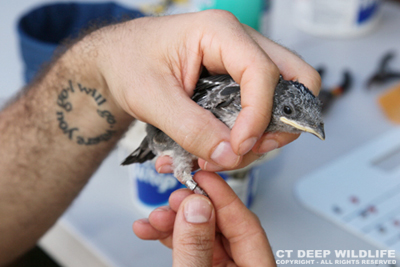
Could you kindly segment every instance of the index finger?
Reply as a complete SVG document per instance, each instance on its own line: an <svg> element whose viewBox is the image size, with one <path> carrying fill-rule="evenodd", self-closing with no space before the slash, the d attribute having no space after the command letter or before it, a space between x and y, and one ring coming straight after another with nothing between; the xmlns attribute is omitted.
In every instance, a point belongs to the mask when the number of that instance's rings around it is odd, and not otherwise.
<svg viewBox="0 0 400 267"><path fill-rule="evenodd" d="M225 181L215 173L200 171L195 174L195 178L202 188L206 191L213 203L217 220L217 225L222 233L229 242L232 256L235 262L239 266L276 266L271 248L265 233L257 217L249 210L245 206Z"/></svg>
<svg viewBox="0 0 400 267"><path fill-rule="evenodd" d="M263 36L258 32L252 28L246 25L243 25L246 31L259 45L264 51L272 51L268 54L272 61L276 64L279 69L281 75L287 80L296 80L302 83L308 87L314 94L314 95L318 95L321 87L321 78L318 72L311 66L303 60L298 55L279 44Z"/></svg>
<svg viewBox="0 0 400 267"><path fill-rule="evenodd" d="M270 119L274 90L279 78L279 71L277 67L274 63L264 51L253 39L246 31L242 24L230 13L222 11L212 11L216 13L212 16L214 20L222 19L225 23L220 23L211 20L212 25L221 25L220 29L216 26L214 34L204 35L200 46L203 53L203 64L211 73L229 73L236 82L240 84L241 90L241 99L242 109L237 118L231 134L231 143L233 151L239 155L244 155L251 149L266 129Z"/></svg>

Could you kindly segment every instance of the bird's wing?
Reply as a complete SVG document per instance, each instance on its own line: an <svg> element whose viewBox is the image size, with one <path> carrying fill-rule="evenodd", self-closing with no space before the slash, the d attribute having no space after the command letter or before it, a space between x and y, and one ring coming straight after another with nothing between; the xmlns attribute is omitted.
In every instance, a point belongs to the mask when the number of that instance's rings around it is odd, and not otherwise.
<svg viewBox="0 0 400 267"><path fill-rule="evenodd" d="M173 150L175 142L174 140L169 137L169 136L159 129L149 124L146 126L147 138L149 138L150 147L152 148L154 154L159 155L159 154L169 150Z"/></svg>
<svg viewBox="0 0 400 267"><path fill-rule="evenodd" d="M153 140L154 144L158 146L163 146L167 147L171 142L173 142L171 138L166 134L162 131L160 130L154 135Z"/></svg>
<svg viewBox="0 0 400 267"><path fill-rule="evenodd" d="M201 106L206 109L213 109L219 107L223 107L229 105L235 98L240 97L240 86L228 75L218 75L205 78L199 80L196 86L192 99Z"/></svg>
<svg viewBox="0 0 400 267"><path fill-rule="evenodd" d="M138 148L127 157L121 164L122 165L128 165L134 163L142 163L155 157L155 154L154 154L149 146L148 139L146 136Z"/></svg>

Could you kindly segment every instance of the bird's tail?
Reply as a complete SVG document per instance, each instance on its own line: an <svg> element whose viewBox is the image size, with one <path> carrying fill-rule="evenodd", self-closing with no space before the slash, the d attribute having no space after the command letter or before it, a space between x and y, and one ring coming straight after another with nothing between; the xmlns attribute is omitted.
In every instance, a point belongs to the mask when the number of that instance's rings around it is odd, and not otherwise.
<svg viewBox="0 0 400 267"><path fill-rule="evenodd" d="M142 163L155 157L155 155L149 147L147 138L145 138L137 149L128 156L121 164L122 165L128 165L134 163Z"/></svg>

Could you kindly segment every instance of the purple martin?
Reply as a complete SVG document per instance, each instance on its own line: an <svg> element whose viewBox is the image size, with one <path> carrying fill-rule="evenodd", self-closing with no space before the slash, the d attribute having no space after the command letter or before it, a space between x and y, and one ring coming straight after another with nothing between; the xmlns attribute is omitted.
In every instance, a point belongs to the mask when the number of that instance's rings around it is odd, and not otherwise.
<svg viewBox="0 0 400 267"><path fill-rule="evenodd" d="M322 105L319 99L313 95L309 89L299 82L284 80L281 76L274 92L272 114L270 122L265 132L280 132L295 133L308 132L313 134L324 141L325 138L324 125L321 113ZM147 134L139 147L126 158L122 165L126 165L134 163L141 163L159 156L167 155L173 158L173 164L172 164L174 176L183 184L196 193L207 195L197 184L193 179L191 174L193 165L193 160L198 158L184 149L161 130L147 123L146 128ZM192 100L205 109L211 111L214 115L231 129L232 128L241 109L241 98L240 85L233 80L229 75L216 75L199 79L193 94Z"/></svg>

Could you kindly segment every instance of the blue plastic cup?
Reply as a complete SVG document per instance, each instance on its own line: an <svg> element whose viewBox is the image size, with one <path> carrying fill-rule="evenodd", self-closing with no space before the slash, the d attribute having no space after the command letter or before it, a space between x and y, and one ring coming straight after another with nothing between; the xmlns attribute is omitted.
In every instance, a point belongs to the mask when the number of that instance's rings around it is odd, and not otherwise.
<svg viewBox="0 0 400 267"><path fill-rule="evenodd" d="M117 22L123 19L131 19L144 16L141 12L123 7L114 3L111 2L107 3L59 3L44 5L29 11L20 18L17 25L18 32L22 57L24 64L24 78L26 83L29 83L40 69L43 64L51 59L56 48L67 38L73 38L78 36L81 30L86 28L92 23L106 23Z"/></svg>

